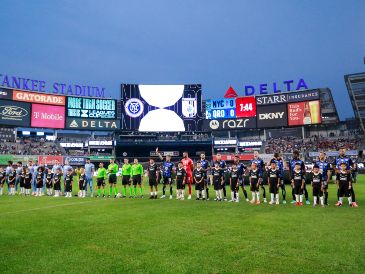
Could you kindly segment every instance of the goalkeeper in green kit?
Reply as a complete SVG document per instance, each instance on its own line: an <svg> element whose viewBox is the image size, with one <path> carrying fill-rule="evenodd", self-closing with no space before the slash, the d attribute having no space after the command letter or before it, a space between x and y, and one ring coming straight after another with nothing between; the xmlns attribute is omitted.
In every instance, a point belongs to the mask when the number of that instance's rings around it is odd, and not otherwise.
<svg viewBox="0 0 365 274"><path fill-rule="evenodd" d="M139 193L141 198L143 198L142 180L143 170L143 166L140 164L139 163L137 158L135 158L131 170L132 179L134 188L134 193L133 197L136 198L137 196L137 183L139 187Z"/></svg>
<svg viewBox="0 0 365 274"><path fill-rule="evenodd" d="M107 170L109 186L109 193L108 197L110 198L112 196L113 192L113 187L114 189L114 198L116 198L118 193L117 186L117 172L119 171L119 167L118 166L115 162L115 159L110 159L110 163Z"/></svg>

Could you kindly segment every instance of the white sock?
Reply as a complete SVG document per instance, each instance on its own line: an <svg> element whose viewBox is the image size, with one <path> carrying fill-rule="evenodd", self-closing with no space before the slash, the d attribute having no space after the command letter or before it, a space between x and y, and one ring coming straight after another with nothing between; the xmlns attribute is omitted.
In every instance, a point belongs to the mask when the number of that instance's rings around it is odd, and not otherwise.
<svg viewBox="0 0 365 274"><path fill-rule="evenodd" d="M255 200L256 198L256 193L254 192L252 192L252 200Z"/></svg>
<svg viewBox="0 0 365 274"><path fill-rule="evenodd" d="M295 194L296 202L299 202L299 195Z"/></svg>
<svg viewBox="0 0 365 274"><path fill-rule="evenodd" d="M339 197L339 201L342 205L343 201L343 197Z"/></svg>
<svg viewBox="0 0 365 274"><path fill-rule="evenodd" d="M278 204L279 201L279 194L275 194L275 199Z"/></svg>
<svg viewBox="0 0 365 274"><path fill-rule="evenodd" d="M256 195L257 202L258 201L260 201L260 194L257 190Z"/></svg>
<svg viewBox="0 0 365 274"><path fill-rule="evenodd" d="M274 193L270 193L271 195L271 202L274 202Z"/></svg>
<svg viewBox="0 0 365 274"><path fill-rule="evenodd" d="M352 197L350 195L348 198L349 205L353 204L352 203Z"/></svg>
<svg viewBox="0 0 365 274"><path fill-rule="evenodd" d="M216 190L216 198L219 199L219 192L220 191Z"/></svg>
<svg viewBox="0 0 365 274"><path fill-rule="evenodd" d="M234 200L234 193L235 192L231 191L231 200Z"/></svg>
<svg viewBox="0 0 365 274"><path fill-rule="evenodd" d="M223 189L219 190L220 199L224 198L223 197L223 190L221 190Z"/></svg>
<svg viewBox="0 0 365 274"><path fill-rule="evenodd" d="M239 192L237 190L236 195L236 199L238 202L239 198Z"/></svg>
<svg viewBox="0 0 365 274"><path fill-rule="evenodd" d="M314 203L316 206L317 202L317 197L315 195L314 199Z"/></svg>
<svg viewBox="0 0 365 274"><path fill-rule="evenodd" d="M0 191L0 195L4 194L3 193L3 188L1 186Z"/></svg>
<svg viewBox="0 0 365 274"><path fill-rule="evenodd" d="M299 195L299 199L301 203L303 200L303 195Z"/></svg>
<svg viewBox="0 0 365 274"><path fill-rule="evenodd" d="M197 198L200 198L200 190L197 190L196 193Z"/></svg>
<svg viewBox="0 0 365 274"><path fill-rule="evenodd" d="M202 198L205 199L205 190L204 189L200 192L202 192Z"/></svg>
<svg viewBox="0 0 365 274"><path fill-rule="evenodd" d="M324 204L324 200L322 195L320 198L320 202L323 207Z"/></svg>

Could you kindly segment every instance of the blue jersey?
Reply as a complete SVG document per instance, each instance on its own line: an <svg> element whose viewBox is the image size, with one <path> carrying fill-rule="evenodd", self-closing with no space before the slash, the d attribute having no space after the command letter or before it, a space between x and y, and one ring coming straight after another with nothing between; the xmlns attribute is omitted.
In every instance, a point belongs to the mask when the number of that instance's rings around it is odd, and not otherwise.
<svg viewBox="0 0 365 274"><path fill-rule="evenodd" d="M259 172L259 175L262 177L263 174L264 164L263 160L260 158L255 159L251 160L251 164L254 163L255 163L257 168Z"/></svg>
<svg viewBox="0 0 365 274"><path fill-rule="evenodd" d="M227 168L226 167L226 162L223 160L218 160L220 161L216 160L214 163L215 166L215 163L218 163L220 168L223 169Z"/></svg>
<svg viewBox="0 0 365 274"><path fill-rule="evenodd" d="M327 181L328 177L327 175L328 171L330 168L330 164L328 162L319 160L314 163L319 166L320 172L322 175L322 179L326 181Z"/></svg>
<svg viewBox="0 0 365 274"><path fill-rule="evenodd" d="M238 162L237 164L236 162L239 177L242 177L246 169L245 165L242 163Z"/></svg>
<svg viewBox="0 0 365 274"><path fill-rule="evenodd" d="M174 163L170 162L164 161L162 167L162 171L163 177L167 178L171 178L172 172L173 166L174 168Z"/></svg>
<svg viewBox="0 0 365 274"><path fill-rule="evenodd" d="M207 175L207 170L209 169L210 165L209 166L209 161L205 159L203 160L201 159L196 162L199 163L200 163L204 173L204 176L206 179Z"/></svg>
<svg viewBox="0 0 365 274"><path fill-rule="evenodd" d="M343 157L339 156L337 158L336 156L335 165L337 170L340 170L340 165L343 163L347 164L346 165L346 170L350 170L351 168L352 166L353 168L353 163L350 157L344 156Z"/></svg>
<svg viewBox="0 0 365 274"><path fill-rule="evenodd" d="M292 159L291 161L290 159L289 166L290 172L291 176L292 176L295 169L296 164L299 163L301 167L300 171L303 173L305 173L305 165L303 161L299 159Z"/></svg>
<svg viewBox="0 0 365 274"><path fill-rule="evenodd" d="M284 163L282 158L277 158L279 159L274 158L270 161L275 161L278 169L279 170L280 178L283 178L284 174Z"/></svg>

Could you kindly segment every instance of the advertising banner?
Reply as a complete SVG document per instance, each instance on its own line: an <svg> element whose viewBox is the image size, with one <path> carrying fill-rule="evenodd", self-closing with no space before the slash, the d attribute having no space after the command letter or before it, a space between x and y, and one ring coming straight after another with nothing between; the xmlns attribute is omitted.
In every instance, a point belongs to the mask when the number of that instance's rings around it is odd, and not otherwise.
<svg viewBox="0 0 365 274"><path fill-rule="evenodd" d="M285 104L281 104L279 105L258 106L257 109L257 127L260 128L265 128L284 127L288 125L287 116L287 105Z"/></svg>
<svg viewBox="0 0 365 274"><path fill-rule="evenodd" d="M32 104L32 109L31 126L33 127L50 128L54 128L63 129L65 126L65 107L61 106L56 106L36 104Z"/></svg>
<svg viewBox="0 0 365 274"><path fill-rule="evenodd" d="M12 98L12 91L11 89L1 88L0 89L0 99L7 99L11 100Z"/></svg>
<svg viewBox="0 0 365 274"><path fill-rule="evenodd" d="M242 161L248 161L253 159L254 155L253 153L248 153L244 154L239 154L239 159ZM221 157L222 160L227 161L233 161L235 158L235 154L222 154ZM213 161L215 161L217 157L215 156L217 155L213 155Z"/></svg>
<svg viewBox="0 0 365 274"><path fill-rule="evenodd" d="M251 96L253 97L246 97L236 98L236 116L237 118L252 117L256 117L256 101L255 97Z"/></svg>
<svg viewBox="0 0 365 274"><path fill-rule="evenodd" d="M98 99L94 98L72 97L67 97L67 117L83 118L104 119L117 119L117 107L116 100L112 99Z"/></svg>
<svg viewBox="0 0 365 274"><path fill-rule="evenodd" d="M288 106L288 125L291 126L299 126L304 125L317 124L321 123L320 101L316 100L318 101L310 101L293 103L289 103Z"/></svg>
<svg viewBox="0 0 365 274"><path fill-rule="evenodd" d="M26 165L29 160L36 161L38 158L38 156L34 155L1 155L0 153L0 165L7 165L10 160L15 164L19 161L23 163L23 165Z"/></svg>
<svg viewBox="0 0 365 274"><path fill-rule="evenodd" d="M58 156L49 155L45 156L38 156L38 162L39 164L50 165L54 165L56 161L57 160L61 165L63 162L63 156Z"/></svg>
<svg viewBox="0 0 365 274"><path fill-rule="evenodd" d="M48 94L44 94L32 92L23 91L17 90L13 90L13 100L26 102L42 104L57 105L64 106L65 104L65 96L61 96Z"/></svg>
<svg viewBox="0 0 365 274"><path fill-rule="evenodd" d="M6 100L0 100L0 124L5 125L18 126L29 127L30 123L31 107L29 103L17 102Z"/></svg>
<svg viewBox="0 0 365 274"><path fill-rule="evenodd" d="M206 131L217 130L233 130L248 129L252 129L256 128L256 120L255 116L250 118L229 119L222 119L224 120L219 119L215 120L204 120L203 123L202 129Z"/></svg>
<svg viewBox="0 0 365 274"><path fill-rule="evenodd" d="M68 156L66 157L65 155L64 160L64 162L65 164L67 160L69 164L69 165L73 166L80 165L85 165L86 161L86 157L78 156Z"/></svg>
<svg viewBox="0 0 365 274"><path fill-rule="evenodd" d="M66 127L67 129L86 130L94 130L94 131L98 130L105 131L112 130L116 130L120 129L120 120L115 120L95 119L91 119L71 118L67 118L66 121Z"/></svg>

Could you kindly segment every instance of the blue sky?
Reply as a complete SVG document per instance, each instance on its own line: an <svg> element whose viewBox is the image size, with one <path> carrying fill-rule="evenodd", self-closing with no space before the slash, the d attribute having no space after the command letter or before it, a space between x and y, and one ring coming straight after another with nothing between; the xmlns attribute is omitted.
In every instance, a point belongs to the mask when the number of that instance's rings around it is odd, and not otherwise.
<svg viewBox="0 0 365 274"><path fill-rule="evenodd" d="M179 1L166 0L116 1L27 1L1 0L0 16L1 41L0 46L0 73L45 80L49 82L80 83L105 87L108 95L119 99L121 83L173 84L190 83L202 83L204 98L221 98L230 84L234 87L238 94L243 95L245 85L255 85L304 78L309 88L328 87L332 89L339 112L342 119L353 116L344 81L343 74L365 71L363 59L365 55L365 1L361 0L303 0L282 0L250 1L246 0L206 1L191 0Z"/></svg>

